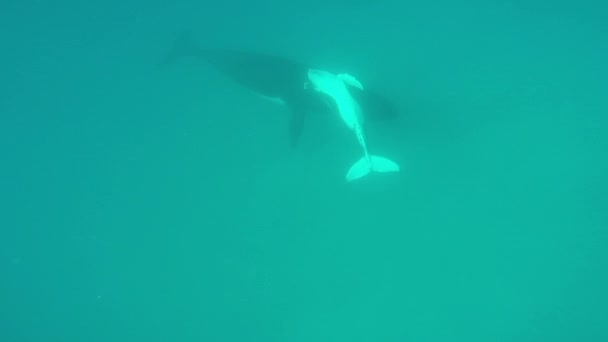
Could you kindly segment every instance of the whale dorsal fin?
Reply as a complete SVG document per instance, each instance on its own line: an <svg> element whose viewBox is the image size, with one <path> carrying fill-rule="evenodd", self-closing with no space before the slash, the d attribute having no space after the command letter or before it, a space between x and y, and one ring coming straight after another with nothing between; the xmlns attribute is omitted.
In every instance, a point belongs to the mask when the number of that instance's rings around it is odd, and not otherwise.
<svg viewBox="0 0 608 342"><path fill-rule="evenodd" d="M353 76L349 74L344 73L342 74L338 74L337 77L346 83L354 87L364 90L364 89L361 83Z"/></svg>

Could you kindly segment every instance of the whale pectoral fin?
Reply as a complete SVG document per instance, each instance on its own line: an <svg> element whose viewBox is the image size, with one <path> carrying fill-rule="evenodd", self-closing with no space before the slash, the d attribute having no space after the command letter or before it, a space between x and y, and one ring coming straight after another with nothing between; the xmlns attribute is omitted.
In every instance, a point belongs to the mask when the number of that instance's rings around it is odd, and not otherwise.
<svg viewBox="0 0 608 342"><path fill-rule="evenodd" d="M301 134L304 124L304 114L301 109L297 109L291 108L291 114L289 118L289 133L290 145L292 148L297 146L300 139Z"/></svg>
<svg viewBox="0 0 608 342"><path fill-rule="evenodd" d="M194 46L193 40L190 32L181 32L174 43L171 49L165 57L157 64L156 68L161 69L165 68L174 64L179 60L183 59L183 58L196 56L197 49Z"/></svg>
<svg viewBox="0 0 608 342"><path fill-rule="evenodd" d="M355 87L361 90L364 90L363 86L360 81L359 81L353 76L349 74L344 73L342 74L338 74L337 77L347 84L351 86Z"/></svg>

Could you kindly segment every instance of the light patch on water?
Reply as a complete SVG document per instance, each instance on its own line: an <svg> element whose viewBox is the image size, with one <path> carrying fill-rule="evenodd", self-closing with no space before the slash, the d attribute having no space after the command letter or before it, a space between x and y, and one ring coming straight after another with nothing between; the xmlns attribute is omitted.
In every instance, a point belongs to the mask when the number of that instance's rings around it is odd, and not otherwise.
<svg viewBox="0 0 608 342"><path fill-rule="evenodd" d="M284 100L282 98L276 97L267 96L259 93L256 93L258 96L264 99L273 103L281 105L285 105L286 104Z"/></svg>

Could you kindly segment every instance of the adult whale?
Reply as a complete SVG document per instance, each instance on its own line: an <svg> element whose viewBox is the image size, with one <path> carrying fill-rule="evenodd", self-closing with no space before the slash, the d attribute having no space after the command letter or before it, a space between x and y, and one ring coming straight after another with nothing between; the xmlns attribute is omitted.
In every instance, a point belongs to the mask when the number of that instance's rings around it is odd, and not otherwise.
<svg viewBox="0 0 608 342"><path fill-rule="evenodd" d="M162 62L160 66L166 66L173 63L182 58L194 58L208 63L238 83L267 98L274 100L287 106L290 112L289 125L289 134L291 147L297 145L304 125L306 115L315 112L325 113L336 110L317 92L305 88L304 84L308 82L308 71L312 66L285 58L266 54L223 49L211 49L201 48L192 43L188 36L184 35L175 44L172 50ZM359 104L366 118L374 120L385 120L395 118L398 114L397 108L386 98L372 90L362 89L348 85L348 90Z"/></svg>

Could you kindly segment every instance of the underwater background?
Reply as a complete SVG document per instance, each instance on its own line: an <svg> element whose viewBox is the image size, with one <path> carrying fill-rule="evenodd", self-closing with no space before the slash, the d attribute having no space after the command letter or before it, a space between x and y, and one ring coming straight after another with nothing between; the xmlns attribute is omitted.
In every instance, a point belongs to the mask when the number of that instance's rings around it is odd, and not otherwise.
<svg viewBox="0 0 608 342"><path fill-rule="evenodd" d="M289 342L384 341L608 341L608 13L605 1L319 1L64 1L3 0L0 9L0 341L266 341ZM354 183L345 183L344 174L361 153L354 137L338 119L307 121L299 147L289 147L286 108L264 101L203 63L185 59L170 68L157 68L181 32L191 32L200 46L232 48L265 53L344 70L392 100L401 110L397 120L370 123L366 130L369 148L400 163L401 173L373 175Z"/></svg>

